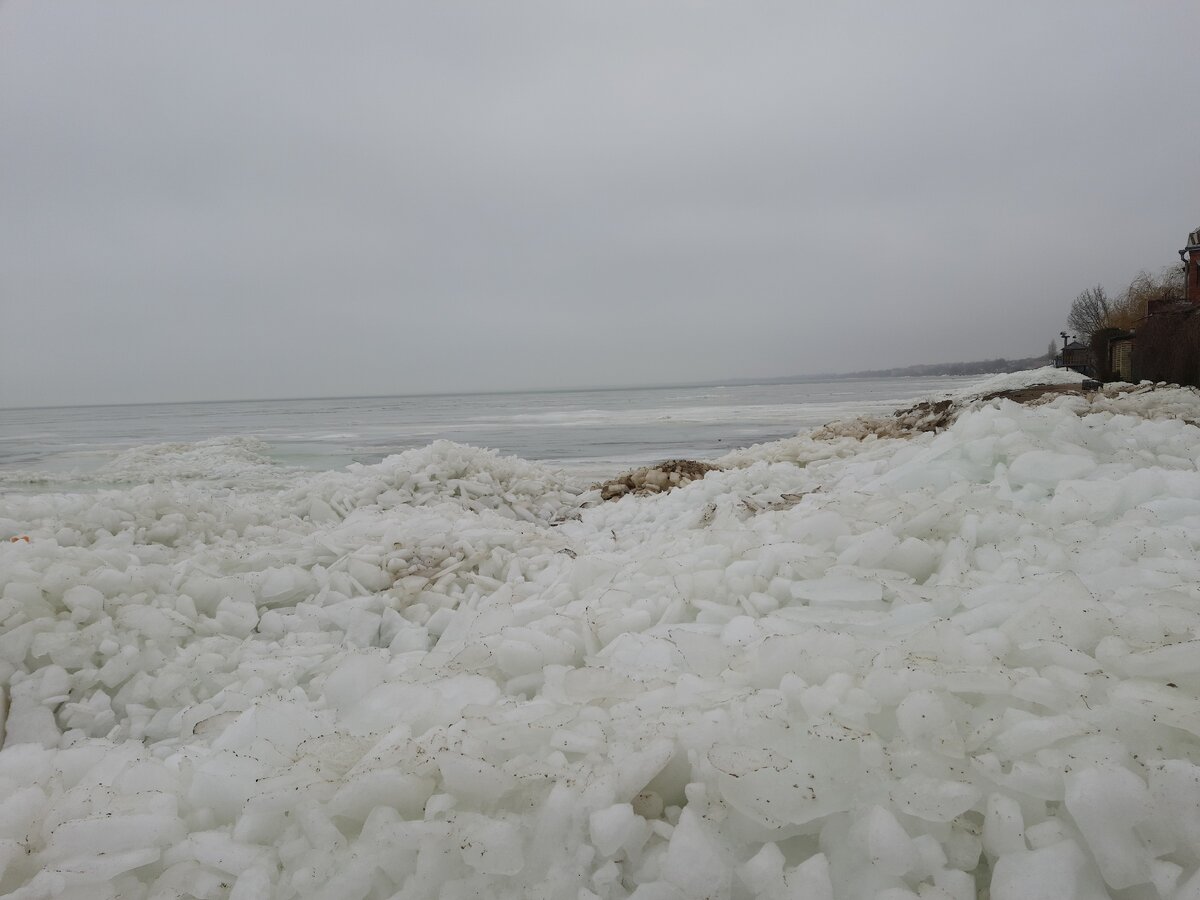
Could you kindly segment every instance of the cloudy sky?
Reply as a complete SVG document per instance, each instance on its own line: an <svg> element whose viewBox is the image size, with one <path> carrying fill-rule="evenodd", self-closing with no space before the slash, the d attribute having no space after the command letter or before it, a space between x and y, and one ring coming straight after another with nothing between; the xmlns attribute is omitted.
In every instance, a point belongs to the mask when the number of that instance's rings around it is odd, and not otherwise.
<svg viewBox="0 0 1200 900"><path fill-rule="evenodd" d="M1039 353L1062 326L1072 296L1095 282L1117 291L1139 270L1166 267L1200 219L1200 122L1194 104L1200 3L672 2L326 2L8 0L0 4L0 406L623 385L821 372Z"/></svg>

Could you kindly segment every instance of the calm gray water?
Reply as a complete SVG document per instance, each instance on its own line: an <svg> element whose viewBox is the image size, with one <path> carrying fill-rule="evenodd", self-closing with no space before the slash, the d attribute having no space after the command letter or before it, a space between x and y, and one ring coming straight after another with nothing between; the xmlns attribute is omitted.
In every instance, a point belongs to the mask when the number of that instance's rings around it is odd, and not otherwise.
<svg viewBox="0 0 1200 900"><path fill-rule="evenodd" d="M0 410L0 470L90 471L132 446L170 442L194 442L222 436L254 436L265 441L278 461L316 469L336 468L352 462L375 462L390 454L443 439L492 448L522 457L595 470L674 457L710 458L742 446L785 437L832 420L887 411L914 397L958 388L980 379L939 377L711 387L663 387L638 389L331 399L312 399Z"/></svg>

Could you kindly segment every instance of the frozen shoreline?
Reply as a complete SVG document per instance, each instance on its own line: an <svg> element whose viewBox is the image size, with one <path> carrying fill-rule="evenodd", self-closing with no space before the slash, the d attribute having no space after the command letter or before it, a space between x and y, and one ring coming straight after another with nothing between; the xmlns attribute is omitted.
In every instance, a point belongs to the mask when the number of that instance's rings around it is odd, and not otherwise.
<svg viewBox="0 0 1200 900"><path fill-rule="evenodd" d="M440 439L466 444L608 477L619 469L677 455L712 457L746 444L780 438L833 420L884 413L912 397L976 382L978 378L920 378L844 383L820 383L610 391L432 397L351 398L341 401L302 400L4 411L6 427L0 431L0 493L49 487L58 490L89 489L96 474L123 452L171 442L193 444L231 435L262 440L260 449L278 464L314 471L338 470L353 462L371 464L404 450L422 447ZM38 480L33 486L22 479L33 469Z"/></svg>
<svg viewBox="0 0 1200 900"><path fill-rule="evenodd" d="M150 469L164 480L89 494L30 494L0 500L0 672L11 700L0 766L0 892L19 897L318 897L879 897L1061 897L1192 897L1200 887L1200 593L1200 397L1193 390L1163 389L1121 396L1060 396L1042 405L972 401L947 430L903 437L806 435L726 455L726 469L668 493L601 504L582 479L554 468L444 442L336 473L282 473L249 441L210 442L124 454L131 480ZM1065 376L1044 370L1007 377L1004 387Z"/></svg>

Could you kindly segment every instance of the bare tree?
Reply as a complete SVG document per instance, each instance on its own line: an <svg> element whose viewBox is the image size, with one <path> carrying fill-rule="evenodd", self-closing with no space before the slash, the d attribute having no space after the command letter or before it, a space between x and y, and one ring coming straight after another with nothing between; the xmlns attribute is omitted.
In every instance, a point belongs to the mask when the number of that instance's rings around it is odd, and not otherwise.
<svg viewBox="0 0 1200 900"><path fill-rule="evenodd" d="M1053 359L1057 355L1058 349L1054 340L1051 340L1049 343L1048 350L1045 356L1049 359Z"/></svg>
<svg viewBox="0 0 1200 900"><path fill-rule="evenodd" d="M1097 285L1080 293L1073 302L1067 320L1069 328L1079 335L1084 342L1088 342L1093 334L1103 328L1110 326L1112 307L1103 286Z"/></svg>
<svg viewBox="0 0 1200 900"><path fill-rule="evenodd" d="M1170 301L1183 297L1182 273L1178 266L1172 266L1155 275L1144 271L1139 272L1117 299L1110 300L1102 287L1098 285L1083 292L1073 301L1067 322L1070 328L1079 335L1081 340L1089 342L1096 333L1105 329L1129 330L1137 327L1146 315L1149 301Z"/></svg>
<svg viewBox="0 0 1200 900"><path fill-rule="evenodd" d="M1183 298L1183 272L1177 265L1163 270L1157 277L1143 270L1137 274L1118 300L1113 304L1110 317L1112 326L1128 330L1136 325L1147 314L1148 301L1163 301L1168 302Z"/></svg>

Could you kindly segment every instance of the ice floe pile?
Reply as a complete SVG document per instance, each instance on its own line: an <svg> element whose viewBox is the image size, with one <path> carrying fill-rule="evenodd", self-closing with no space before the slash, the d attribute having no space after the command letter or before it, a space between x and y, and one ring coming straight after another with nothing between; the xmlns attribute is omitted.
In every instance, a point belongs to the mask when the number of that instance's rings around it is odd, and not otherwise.
<svg viewBox="0 0 1200 900"><path fill-rule="evenodd" d="M1187 389L1059 395L1039 405L965 399L947 428L896 438L809 435L732 454L702 478L670 491L607 502L567 473L446 442L333 474L275 468L246 441L152 447L135 459L145 483L81 493L12 495L0 500L0 672L8 705L0 764L0 894L20 898L636 898L642 900L701 898L1200 898L1200 395Z"/></svg>

